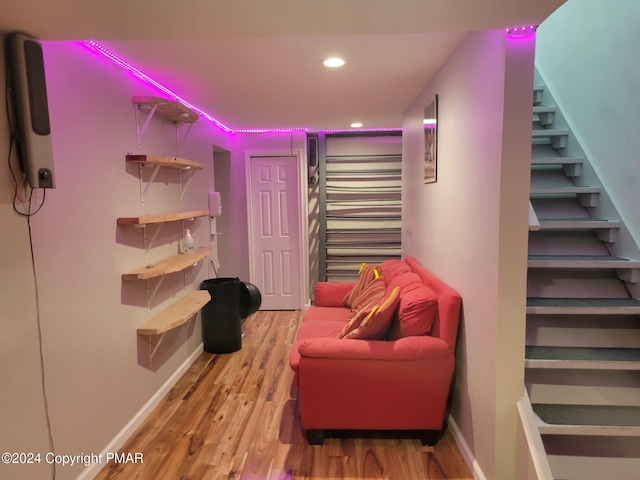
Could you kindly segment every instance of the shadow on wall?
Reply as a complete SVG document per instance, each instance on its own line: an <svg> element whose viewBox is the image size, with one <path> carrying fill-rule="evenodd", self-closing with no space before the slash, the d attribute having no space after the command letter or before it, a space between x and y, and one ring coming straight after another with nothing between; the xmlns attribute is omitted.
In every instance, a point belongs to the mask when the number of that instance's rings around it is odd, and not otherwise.
<svg viewBox="0 0 640 480"><path fill-rule="evenodd" d="M181 327L171 330L161 335L137 335L137 345L138 365L155 372L159 370L178 350L184 346L186 339L192 336L195 330L195 322L200 321L200 316L196 315Z"/></svg>

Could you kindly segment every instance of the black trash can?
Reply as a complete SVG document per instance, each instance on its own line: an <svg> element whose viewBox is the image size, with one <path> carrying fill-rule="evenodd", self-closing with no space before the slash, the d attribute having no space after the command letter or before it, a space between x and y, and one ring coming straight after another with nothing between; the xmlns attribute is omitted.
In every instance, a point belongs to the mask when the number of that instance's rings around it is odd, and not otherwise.
<svg viewBox="0 0 640 480"><path fill-rule="evenodd" d="M211 296L211 300L201 309L204 350L210 353L230 353L241 349L242 341L240 305L241 286L242 282L237 278L216 278L203 281L200 287L201 290L207 290Z"/></svg>
<svg viewBox="0 0 640 480"><path fill-rule="evenodd" d="M242 282L240 290L240 313L242 320L244 320L259 309L261 305L261 294L258 288L250 282Z"/></svg>

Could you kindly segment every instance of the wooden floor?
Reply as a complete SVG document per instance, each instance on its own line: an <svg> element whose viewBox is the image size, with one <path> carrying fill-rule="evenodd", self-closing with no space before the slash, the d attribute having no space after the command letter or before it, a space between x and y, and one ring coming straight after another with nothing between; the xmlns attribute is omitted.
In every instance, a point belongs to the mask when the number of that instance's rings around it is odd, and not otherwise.
<svg viewBox="0 0 640 480"><path fill-rule="evenodd" d="M289 352L302 317L301 312L257 312L244 322L243 348L232 354L214 354L203 353L120 450L125 453L143 452L145 463L108 465L98 474L97 479L160 479L166 480L211 479L289 480L296 479L376 479L409 480L428 479L473 480L450 434L446 433L435 447L422 447L418 439L378 438L327 438L323 446L308 446L301 427L288 360Z"/></svg>

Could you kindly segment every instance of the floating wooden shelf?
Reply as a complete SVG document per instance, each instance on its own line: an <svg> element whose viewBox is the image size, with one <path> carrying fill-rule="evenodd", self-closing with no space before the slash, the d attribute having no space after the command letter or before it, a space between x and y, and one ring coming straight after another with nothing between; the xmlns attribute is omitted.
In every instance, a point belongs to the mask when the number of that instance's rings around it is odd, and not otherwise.
<svg viewBox="0 0 640 480"><path fill-rule="evenodd" d="M209 212L206 210L200 210L198 211L169 213L155 214L150 214L137 217L121 217L117 219L117 224L122 225L143 225L161 223L182 220L205 216L207 216Z"/></svg>
<svg viewBox="0 0 640 480"><path fill-rule="evenodd" d="M184 324L206 304L211 300L209 292L205 290L198 290L191 292L150 320L146 322L137 329L138 335L159 335Z"/></svg>
<svg viewBox="0 0 640 480"><path fill-rule="evenodd" d="M173 122L180 123L193 123L197 121L199 117L195 112L179 102L173 100L152 96L134 96L132 99L133 103L137 105L152 107L157 105L156 112L165 118Z"/></svg>
<svg viewBox="0 0 640 480"><path fill-rule="evenodd" d="M126 156L126 161L137 163L144 166L158 166L182 170L197 170L204 169L204 165L203 163L180 158L174 157L169 157L146 155L138 155L130 154Z"/></svg>
<svg viewBox="0 0 640 480"><path fill-rule="evenodd" d="M122 275L122 280L146 280L173 273L182 271L198 262L211 254L212 249L208 247L196 248L195 252L190 254L178 254L165 259L153 265L148 265L126 273Z"/></svg>

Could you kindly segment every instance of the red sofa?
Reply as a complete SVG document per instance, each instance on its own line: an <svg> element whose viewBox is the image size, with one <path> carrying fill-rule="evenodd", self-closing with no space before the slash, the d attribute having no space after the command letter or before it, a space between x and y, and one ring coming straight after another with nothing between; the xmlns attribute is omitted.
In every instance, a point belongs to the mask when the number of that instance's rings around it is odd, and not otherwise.
<svg viewBox="0 0 640 480"><path fill-rule="evenodd" d="M356 283L341 283L319 282L314 287L315 303L305 314L290 355L290 365L295 374L302 425L311 444L323 444L325 430L418 431L423 445L435 445L443 427L455 363L454 354L460 316L461 296L437 278L410 256L402 260L385 261L379 266L388 291L408 271L415 273L433 295L433 305L421 305L424 311L416 310L416 302L406 303L403 299L413 298L404 285L400 290L400 302L394 314L393 322L397 322L401 310L413 308L414 320L416 312L430 324L429 332L419 335L411 335L411 324L406 337L396 324L391 339L369 340L337 338L352 310L342 304L345 296Z"/></svg>

